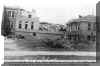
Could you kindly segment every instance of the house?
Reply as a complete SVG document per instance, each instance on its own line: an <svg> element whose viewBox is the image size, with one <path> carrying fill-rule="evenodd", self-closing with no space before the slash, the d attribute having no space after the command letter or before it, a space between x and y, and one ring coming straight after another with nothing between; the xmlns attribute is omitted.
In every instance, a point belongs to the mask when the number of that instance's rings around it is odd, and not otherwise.
<svg viewBox="0 0 100 66"><path fill-rule="evenodd" d="M92 15L86 15L88 16L80 17L81 18L70 20L72 21L68 23L66 29L66 39L69 40L85 40L92 41L96 41L96 17Z"/></svg>
<svg viewBox="0 0 100 66"><path fill-rule="evenodd" d="M28 11L28 12L25 10L21 10L19 15L18 15L16 19L15 32L16 37L17 36L21 35L27 38L28 39L32 39L32 37L36 36L36 32L38 31L39 27L39 17L35 16L35 13L31 12Z"/></svg>
<svg viewBox="0 0 100 66"><path fill-rule="evenodd" d="M6 36L12 35L10 36L18 37L22 36L23 38L31 40L32 39L45 39L49 38L50 39L54 39L62 36L63 34L64 36L63 32L59 31L58 27L54 24L49 23L45 22L41 22L40 23L39 18L36 14L36 11L35 10L29 11L26 10L18 7L6 7L5 5L4 10L3 16L2 29L2 34L6 34L4 33L9 34Z"/></svg>
<svg viewBox="0 0 100 66"><path fill-rule="evenodd" d="M16 8L14 7L8 7L4 6L3 14L2 21L2 33L1 31L2 35L5 35L14 34L14 28L16 20L16 18L20 10L17 6Z"/></svg>

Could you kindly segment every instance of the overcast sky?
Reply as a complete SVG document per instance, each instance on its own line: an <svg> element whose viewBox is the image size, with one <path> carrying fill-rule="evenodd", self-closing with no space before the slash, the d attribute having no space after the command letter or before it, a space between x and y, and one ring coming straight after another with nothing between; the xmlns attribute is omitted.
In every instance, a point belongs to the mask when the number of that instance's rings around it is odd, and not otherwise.
<svg viewBox="0 0 100 66"><path fill-rule="evenodd" d="M4 0L3 5L10 6L14 6L23 8L27 10L35 9L37 13L37 14L40 18L40 21L45 21L53 23L64 24L67 22L69 22L67 21L74 18L78 18L78 15L83 15L81 16L90 15L95 15L96 13L96 5L97 1L95 0Z"/></svg>

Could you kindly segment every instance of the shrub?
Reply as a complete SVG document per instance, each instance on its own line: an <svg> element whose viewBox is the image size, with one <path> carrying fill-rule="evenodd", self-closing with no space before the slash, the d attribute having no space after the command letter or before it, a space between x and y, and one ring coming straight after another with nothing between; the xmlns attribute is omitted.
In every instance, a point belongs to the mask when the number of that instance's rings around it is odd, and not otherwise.
<svg viewBox="0 0 100 66"><path fill-rule="evenodd" d="M64 48L62 44L59 40L60 39L51 40L53 39L48 39L41 41L46 44L46 46L50 47L51 48Z"/></svg>
<svg viewBox="0 0 100 66"><path fill-rule="evenodd" d="M77 50L81 50L86 49L89 47L91 43L89 41L85 40L81 40L77 41L72 41L71 44L72 42L72 47Z"/></svg>
<svg viewBox="0 0 100 66"><path fill-rule="evenodd" d="M20 39L24 39L25 37L21 35L18 35L17 38Z"/></svg>
<svg viewBox="0 0 100 66"><path fill-rule="evenodd" d="M47 39L42 41L47 47L54 48L66 48L67 49L71 47L71 44L65 40L63 39L57 39L53 40L51 39Z"/></svg>
<svg viewBox="0 0 100 66"><path fill-rule="evenodd" d="M42 41L47 47L54 48L60 48L70 50L82 50L88 48L90 44L89 41L84 40L74 41L67 41L66 39L62 39L61 38L53 40L51 39L47 39Z"/></svg>

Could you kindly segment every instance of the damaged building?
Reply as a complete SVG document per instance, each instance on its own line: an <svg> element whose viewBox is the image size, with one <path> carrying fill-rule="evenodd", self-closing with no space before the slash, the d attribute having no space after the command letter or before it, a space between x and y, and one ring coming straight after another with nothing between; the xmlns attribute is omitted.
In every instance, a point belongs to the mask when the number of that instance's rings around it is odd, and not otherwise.
<svg viewBox="0 0 100 66"><path fill-rule="evenodd" d="M71 41L76 40L74 41L79 40L85 40L92 41L96 41L96 17L92 15L87 15L89 16L83 16L82 18L82 16L77 19L75 19L71 20L68 24L67 22L66 33L66 39L69 40L73 40Z"/></svg>

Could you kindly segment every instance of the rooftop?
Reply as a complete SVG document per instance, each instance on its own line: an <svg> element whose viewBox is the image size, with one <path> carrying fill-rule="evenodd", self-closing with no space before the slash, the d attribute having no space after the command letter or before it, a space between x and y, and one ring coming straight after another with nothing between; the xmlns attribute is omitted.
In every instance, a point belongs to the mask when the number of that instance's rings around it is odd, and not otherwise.
<svg viewBox="0 0 100 66"><path fill-rule="evenodd" d="M88 16L83 16L76 19L73 19L68 22L96 22L96 16L92 15L86 15Z"/></svg>

